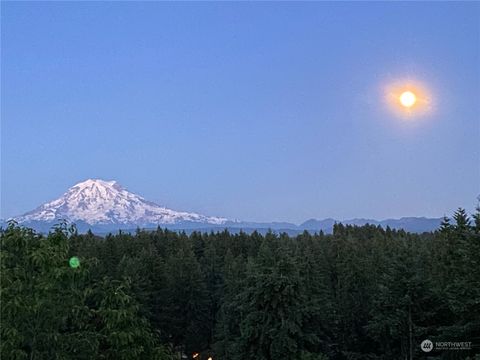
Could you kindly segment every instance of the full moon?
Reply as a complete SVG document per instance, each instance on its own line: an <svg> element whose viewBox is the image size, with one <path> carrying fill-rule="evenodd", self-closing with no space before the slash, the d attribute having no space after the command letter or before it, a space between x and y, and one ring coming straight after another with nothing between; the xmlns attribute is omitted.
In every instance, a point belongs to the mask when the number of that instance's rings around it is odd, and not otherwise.
<svg viewBox="0 0 480 360"><path fill-rule="evenodd" d="M406 91L401 94L399 99L402 106L407 107L405 108L410 108L415 104L417 100L416 96L413 92L409 91Z"/></svg>
<svg viewBox="0 0 480 360"><path fill-rule="evenodd" d="M397 117L406 120L411 120L423 118L432 111L433 111L434 103L431 90L422 82L410 79L400 79L394 82L385 85L384 90L384 100L389 110L393 112Z"/></svg>

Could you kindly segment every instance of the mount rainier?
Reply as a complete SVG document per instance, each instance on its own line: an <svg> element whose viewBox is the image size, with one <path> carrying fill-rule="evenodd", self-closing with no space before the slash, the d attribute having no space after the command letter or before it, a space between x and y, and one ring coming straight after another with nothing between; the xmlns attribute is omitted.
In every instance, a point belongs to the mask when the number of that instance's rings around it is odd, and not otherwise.
<svg viewBox="0 0 480 360"><path fill-rule="evenodd" d="M107 181L96 179L89 179L73 186L59 198L44 204L33 210L13 219L22 224L26 223L37 225L41 223L51 224L63 219L83 226L129 228L140 226L144 227L162 225L192 224L213 225L217 226L226 223L228 219L217 217L210 217L194 213L174 211L146 200L142 197L127 190L115 181Z"/></svg>

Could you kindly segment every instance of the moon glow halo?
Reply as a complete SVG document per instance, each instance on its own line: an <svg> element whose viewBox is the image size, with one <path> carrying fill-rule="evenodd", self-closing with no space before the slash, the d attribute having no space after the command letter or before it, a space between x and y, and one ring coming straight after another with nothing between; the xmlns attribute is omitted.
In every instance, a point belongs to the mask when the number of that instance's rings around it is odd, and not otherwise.
<svg viewBox="0 0 480 360"><path fill-rule="evenodd" d="M428 91L426 87L419 83L416 82L410 81L400 81L386 87L385 92L385 101L389 109L395 113L398 117L411 119L419 117L428 113L432 108L432 104L430 92Z"/></svg>

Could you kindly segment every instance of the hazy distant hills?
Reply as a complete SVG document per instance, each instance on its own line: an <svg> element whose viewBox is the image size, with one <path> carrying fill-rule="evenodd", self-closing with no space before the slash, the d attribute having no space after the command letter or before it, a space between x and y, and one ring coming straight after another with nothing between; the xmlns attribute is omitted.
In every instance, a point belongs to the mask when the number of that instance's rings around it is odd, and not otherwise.
<svg viewBox="0 0 480 360"><path fill-rule="evenodd" d="M361 226L366 224L379 225L385 228L388 226L393 229L403 229L412 232L419 232L432 231L438 228L441 222L442 218L411 217L405 217L398 219L386 219L381 221L370 219L365 219L361 218L341 221L344 224ZM326 231L331 231L335 223L339 221L332 219L319 220L311 219L298 226L301 228L308 230L316 230L320 229Z"/></svg>
<svg viewBox="0 0 480 360"><path fill-rule="evenodd" d="M192 213L172 210L149 201L138 195L128 191L115 181L107 181L96 179L89 179L73 186L57 199L46 203L31 211L14 218L19 224L31 227L42 232L47 232L51 227L62 219L76 224L79 231L91 230L100 233L121 230L132 230L138 227L147 228L166 227L173 230L183 230L190 232L195 230L208 231L214 231L226 229L235 232L242 230L248 232L255 230L264 232L269 229L279 232L283 231L293 234L307 230L311 232L323 231L327 233L331 232L334 224L340 221L331 218L321 220L311 219L299 225L285 222L269 222L265 223L228 220L222 217L213 217ZM371 224L414 232L432 231L438 228L442 218L406 217L399 219L388 219L379 221L371 219L354 219L341 221L344 224L358 225Z"/></svg>

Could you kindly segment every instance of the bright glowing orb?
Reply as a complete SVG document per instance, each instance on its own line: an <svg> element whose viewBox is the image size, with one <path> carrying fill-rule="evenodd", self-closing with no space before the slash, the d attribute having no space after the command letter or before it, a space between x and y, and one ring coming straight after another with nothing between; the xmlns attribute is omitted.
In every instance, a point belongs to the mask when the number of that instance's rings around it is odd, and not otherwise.
<svg viewBox="0 0 480 360"><path fill-rule="evenodd" d="M424 83L414 80L408 79L400 79L394 82L387 84L384 88L384 95L385 105L387 105L389 110L393 112L398 118L409 120L424 118L432 112L435 106L432 91Z"/></svg>
<svg viewBox="0 0 480 360"><path fill-rule="evenodd" d="M406 91L401 94L399 99L402 106L406 107L407 108L411 108L416 103L417 99L416 95L412 92L410 91Z"/></svg>

